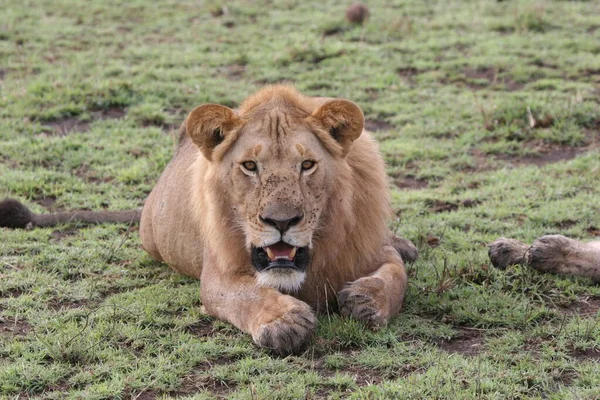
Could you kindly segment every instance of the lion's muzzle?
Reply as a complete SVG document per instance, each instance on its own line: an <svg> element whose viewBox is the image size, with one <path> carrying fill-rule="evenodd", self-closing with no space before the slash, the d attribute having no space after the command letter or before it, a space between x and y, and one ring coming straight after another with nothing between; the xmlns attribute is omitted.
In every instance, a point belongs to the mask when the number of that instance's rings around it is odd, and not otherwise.
<svg viewBox="0 0 600 400"><path fill-rule="evenodd" d="M310 259L308 247L295 247L281 241L272 245L261 248L257 247L252 247L252 263L258 272L265 272L275 270L283 270L288 269L293 271L304 272L309 264Z"/></svg>
<svg viewBox="0 0 600 400"><path fill-rule="evenodd" d="M309 247L295 247L281 241L272 245L261 248L257 247L252 247L252 262L256 270L256 275L257 283L262 286L269 286L286 293L293 293L298 291L302 285L306 277L306 270L310 261Z"/></svg>

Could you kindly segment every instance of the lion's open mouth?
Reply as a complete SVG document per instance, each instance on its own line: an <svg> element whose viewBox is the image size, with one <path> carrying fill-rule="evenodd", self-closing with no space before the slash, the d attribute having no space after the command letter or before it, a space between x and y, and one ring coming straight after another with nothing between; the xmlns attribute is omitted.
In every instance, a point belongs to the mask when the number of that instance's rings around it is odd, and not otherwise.
<svg viewBox="0 0 600 400"><path fill-rule="evenodd" d="M257 247L252 247L252 261L254 266L259 272L277 269L292 269L300 271L306 270L309 260L309 251L308 247L295 247L281 241L272 245L261 248Z"/></svg>

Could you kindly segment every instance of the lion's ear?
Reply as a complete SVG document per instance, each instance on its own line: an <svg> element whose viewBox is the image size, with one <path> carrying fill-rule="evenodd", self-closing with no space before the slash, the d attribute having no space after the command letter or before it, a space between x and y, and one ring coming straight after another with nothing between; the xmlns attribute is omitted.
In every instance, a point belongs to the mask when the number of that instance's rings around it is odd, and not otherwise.
<svg viewBox="0 0 600 400"><path fill-rule="evenodd" d="M309 118L316 122L329 133L331 137L341 145L343 155L347 154L353 141L357 139L361 134L364 128L364 115L359 106L350 101L346 100L336 99L327 102L315 110Z"/></svg>
<svg viewBox="0 0 600 400"><path fill-rule="evenodd" d="M203 154L208 160L212 160L212 154L214 149L225 140L228 134L236 125L239 119L233 110L225 106L214 104L207 104L196 107L188 116L185 123L186 131L194 143L199 147Z"/></svg>

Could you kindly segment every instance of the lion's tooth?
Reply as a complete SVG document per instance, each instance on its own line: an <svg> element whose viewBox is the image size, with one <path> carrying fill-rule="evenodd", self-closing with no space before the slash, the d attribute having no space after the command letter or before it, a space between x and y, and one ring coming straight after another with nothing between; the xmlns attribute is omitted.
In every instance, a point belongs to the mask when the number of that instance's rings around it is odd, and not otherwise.
<svg viewBox="0 0 600 400"><path fill-rule="evenodd" d="M272 251L269 247L266 247L266 251L269 259L274 261L275 257Z"/></svg>
<svg viewBox="0 0 600 400"><path fill-rule="evenodd" d="M297 247L294 247L290 252L288 256L289 259L293 259L295 256L297 251Z"/></svg>

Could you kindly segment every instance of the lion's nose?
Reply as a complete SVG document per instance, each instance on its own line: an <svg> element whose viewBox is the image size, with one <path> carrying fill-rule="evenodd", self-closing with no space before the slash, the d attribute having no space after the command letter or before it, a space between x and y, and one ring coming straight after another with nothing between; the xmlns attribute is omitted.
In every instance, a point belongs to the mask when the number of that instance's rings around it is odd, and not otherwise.
<svg viewBox="0 0 600 400"><path fill-rule="evenodd" d="M282 233L286 232L289 228L297 224L303 219L304 215L303 214L299 214L289 219L281 219L273 217L260 216L261 221L276 228Z"/></svg>

